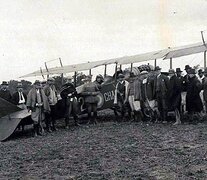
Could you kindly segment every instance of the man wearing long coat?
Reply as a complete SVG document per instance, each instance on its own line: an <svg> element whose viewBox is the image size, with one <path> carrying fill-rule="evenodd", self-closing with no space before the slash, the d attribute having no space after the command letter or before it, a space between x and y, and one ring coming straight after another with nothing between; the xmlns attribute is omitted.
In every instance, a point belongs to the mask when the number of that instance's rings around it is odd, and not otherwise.
<svg viewBox="0 0 207 180"><path fill-rule="evenodd" d="M169 87L169 79L166 75L162 74L161 73L161 69L160 67L156 67L155 70L157 73L157 75L155 79L155 87L154 85L155 89L156 98L158 105L158 109L160 113L161 117L161 121L166 122L167 118L167 109L168 111L167 102L167 94Z"/></svg>
<svg viewBox="0 0 207 180"><path fill-rule="evenodd" d="M45 117L45 113L50 113L50 106L47 98L41 86L41 84L39 80L36 80L33 87L29 92L27 97L27 101L26 105L29 111L31 111L31 117L34 122L34 136L41 135L41 129L43 132L42 123L42 119L43 121Z"/></svg>
<svg viewBox="0 0 207 180"><path fill-rule="evenodd" d="M182 124L181 123L180 118L181 102L181 94L182 88L181 88L179 79L175 74L175 73L174 69L170 69L169 72L169 79L170 77L169 83L168 96L167 94L168 100L168 111L175 111L176 119L176 123L174 125Z"/></svg>
<svg viewBox="0 0 207 180"><path fill-rule="evenodd" d="M186 108L188 112L188 113L192 114L195 113L200 113L203 109L202 100L201 102L200 94L199 94L202 88L202 84L201 83L196 76L196 74L195 69L190 69L189 72L189 82L187 87L186 102Z"/></svg>

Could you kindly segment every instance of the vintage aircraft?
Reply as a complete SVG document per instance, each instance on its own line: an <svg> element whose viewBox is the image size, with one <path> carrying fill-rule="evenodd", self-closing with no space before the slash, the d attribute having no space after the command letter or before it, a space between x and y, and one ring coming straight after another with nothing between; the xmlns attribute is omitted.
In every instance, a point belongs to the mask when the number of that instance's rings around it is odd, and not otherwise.
<svg viewBox="0 0 207 180"><path fill-rule="evenodd" d="M157 59L170 59L170 68L172 68L172 58L175 58L188 55L204 52L204 67L206 67L206 55L207 47L203 39L203 42L180 47L168 48L163 50L140 54L132 56L128 56L106 60L97 61L85 63L64 66L52 68L41 69L32 73L24 75L20 78L24 78L36 76L47 76L51 75L60 74L70 73L74 72L74 80L76 80L77 73L81 71L88 70L90 74L92 69L100 66L104 66L104 76L106 76L107 66L111 64L115 64L115 76L110 81L106 81L102 86L101 93L100 91L98 106L99 110L107 109L113 107L115 86L116 84L116 73L119 66L126 64L130 64L131 70L137 73L140 73L136 67L133 67L133 63L149 61L150 60L154 60L154 66L158 65L157 64ZM28 120L30 115L27 110L23 110L16 108L16 106L0 98L1 103L0 104L4 104L6 106L0 107L0 111L4 113L4 114L0 116L0 141L4 140L10 136L15 130L17 126L21 123L25 122L25 118L28 124L32 120ZM81 92L81 88L77 87L78 92ZM76 81L73 82L76 84Z"/></svg>

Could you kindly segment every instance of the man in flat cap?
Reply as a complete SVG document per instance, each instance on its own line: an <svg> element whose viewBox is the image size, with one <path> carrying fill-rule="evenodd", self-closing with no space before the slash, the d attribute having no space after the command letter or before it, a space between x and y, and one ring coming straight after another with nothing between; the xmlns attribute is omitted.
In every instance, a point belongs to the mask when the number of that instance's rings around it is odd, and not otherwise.
<svg viewBox="0 0 207 180"><path fill-rule="evenodd" d="M41 84L39 80L36 80L34 83L33 87L29 92L27 98L27 102L26 104L29 111L31 111L31 117L34 122L34 136L41 135L42 135L43 132L42 121L43 120L45 119L45 113L50 113L50 107L47 96L45 94L42 88Z"/></svg>
<svg viewBox="0 0 207 180"><path fill-rule="evenodd" d="M55 85L55 79L51 77L47 79L47 82L43 89L45 93L45 96L46 94L50 107L50 111L51 109L50 113L47 113L46 116L46 121L45 119L46 126L46 130L49 132L51 132L51 128L54 132L55 131L57 130L56 125L56 105L58 100L57 95L57 91Z"/></svg>
<svg viewBox="0 0 207 180"><path fill-rule="evenodd" d="M0 93L0 97L10 102L12 102L12 97L10 92L8 88L8 83L5 81L3 81L1 85Z"/></svg>

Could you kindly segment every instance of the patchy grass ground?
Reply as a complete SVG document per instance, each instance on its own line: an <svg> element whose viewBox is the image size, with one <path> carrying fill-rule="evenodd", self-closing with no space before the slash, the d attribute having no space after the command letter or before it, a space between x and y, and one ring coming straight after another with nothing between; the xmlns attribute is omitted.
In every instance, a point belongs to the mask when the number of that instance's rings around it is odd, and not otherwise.
<svg viewBox="0 0 207 180"><path fill-rule="evenodd" d="M154 124L127 122L117 123L110 120L114 119L108 115L103 123L102 121L97 125L84 125L80 127L71 127L68 131L62 128L63 122L59 121L59 130L41 137L31 137L30 132L21 133L17 133L9 140L0 144L0 179L97 179L144 179L148 180L153 179L207 179L207 123L204 122L196 125L192 125L186 124L175 127L170 124Z"/></svg>

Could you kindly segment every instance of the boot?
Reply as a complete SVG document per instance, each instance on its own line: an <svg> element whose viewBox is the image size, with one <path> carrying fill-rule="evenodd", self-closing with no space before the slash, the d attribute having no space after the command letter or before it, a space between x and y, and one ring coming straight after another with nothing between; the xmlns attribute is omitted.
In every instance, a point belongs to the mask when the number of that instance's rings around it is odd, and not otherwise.
<svg viewBox="0 0 207 180"><path fill-rule="evenodd" d="M80 126L80 124L78 122L78 117L76 116L74 117L75 125L76 126Z"/></svg>
<svg viewBox="0 0 207 180"><path fill-rule="evenodd" d="M33 136L36 137L37 137L37 125L35 123L33 126Z"/></svg>
<svg viewBox="0 0 207 180"><path fill-rule="evenodd" d="M57 131L58 129L57 130L55 123L56 125L55 120L52 120L52 129L53 131Z"/></svg>
<svg viewBox="0 0 207 180"><path fill-rule="evenodd" d="M88 120L87 124L91 124L91 113L88 113L88 115L87 120Z"/></svg>
<svg viewBox="0 0 207 180"><path fill-rule="evenodd" d="M141 110L137 111L136 110L135 117L137 122L139 122L143 120L143 112L142 114Z"/></svg>
<svg viewBox="0 0 207 180"><path fill-rule="evenodd" d="M44 133L42 130L44 129L39 125L41 124L37 124L37 135L42 136L43 136L43 132Z"/></svg>
<svg viewBox="0 0 207 180"><path fill-rule="evenodd" d="M175 110L176 122L172 125L177 125L181 124L180 115L179 111L177 109Z"/></svg>
<svg viewBox="0 0 207 180"><path fill-rule="evenodd" d="M67 118L69 117L65 118L65 129L69 129L69 118Z"/></svg>
<svg viewBox="0 0 207 180"><path fill-rule="evenodd" d="M94 112L93 116L94 114L93 120L94 124L98 124L97 117L97 112Z"/></svg>

